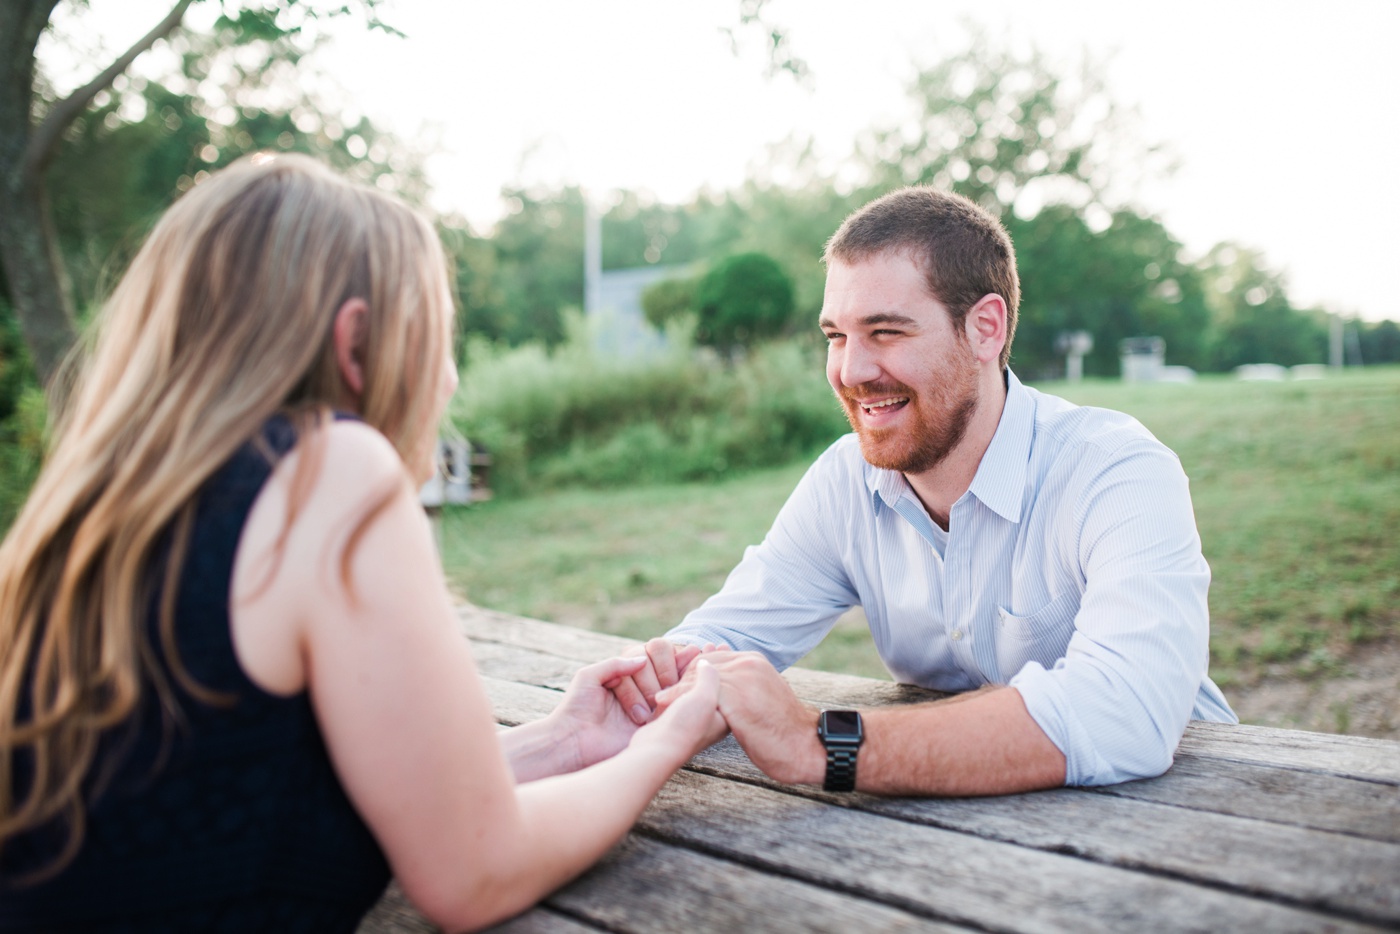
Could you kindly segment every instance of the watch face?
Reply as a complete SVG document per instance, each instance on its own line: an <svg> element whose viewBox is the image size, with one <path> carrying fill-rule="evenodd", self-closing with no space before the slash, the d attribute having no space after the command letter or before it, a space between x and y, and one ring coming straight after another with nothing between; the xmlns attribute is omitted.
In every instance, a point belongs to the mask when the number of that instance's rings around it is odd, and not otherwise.
<svg viewBox="0 0 1400 934"><path fill-rule="evenodd" d="M861 726L859 712L847 710L829 710L823 712L823 725L826 735L832 737L845 737L856 738L861 736Z"/></svg>

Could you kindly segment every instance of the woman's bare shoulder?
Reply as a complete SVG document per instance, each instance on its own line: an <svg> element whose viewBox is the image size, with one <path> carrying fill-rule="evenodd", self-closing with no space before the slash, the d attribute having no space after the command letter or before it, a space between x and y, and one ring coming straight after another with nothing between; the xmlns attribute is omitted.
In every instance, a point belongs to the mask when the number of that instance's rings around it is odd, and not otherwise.
<svg viewBox="0 0 1400 934"><path fill-rule="evenodd" d="M323 461L319 466L317 481L333 487L348 483L360 488L367 480L407 478L404 465L397 451L385 436L377 430L361 421L345 419L335 421L317 429L301 443L293 453L300 452L303 456L320 448L324 453Z"/></svg>
<svg viewBox="0 0 1400 934"><path fill-rule="evenodd" d="M299 690L304 683L303 651L307 628L319 608L347 603L341 558L380 544L374 534L361 541L367 528L386 522L402 527L396 538L415 538L414 519L393 517L399 511L418 513L404 466L392 444L377 430L359 421L341 420L309 431L277 466L255 502L241 536L235 561L232 595L232 626L236 651L247 674L261 686L278 694Z"/></svg>

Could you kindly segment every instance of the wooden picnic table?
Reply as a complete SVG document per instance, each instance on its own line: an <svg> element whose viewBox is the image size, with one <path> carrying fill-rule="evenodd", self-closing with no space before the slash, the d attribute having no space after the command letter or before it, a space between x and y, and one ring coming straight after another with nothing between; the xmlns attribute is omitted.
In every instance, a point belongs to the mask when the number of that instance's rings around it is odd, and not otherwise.
<svg viewBox="0 0 1400 934"><path fill-rule="evenodd" d="M1277 729L1192 722L1181 742L1173 768L1159 778L1094 789L1062 789L996 798L920 799L825 793L816 787L779 785L755 768L731 737L700 754L665 786L628 837L592 870L497 931L582 934L586 932L997 931L1335 931L1400 929L1400 742ZM620 653L631 640L464 606L460 614L501 724L512 725L546 715L578 666ZM934 693L890 682L793 668L785 675L801 697L814 706L869 707L928 700ZM360 933L432 930L392 886Z"/></svg>

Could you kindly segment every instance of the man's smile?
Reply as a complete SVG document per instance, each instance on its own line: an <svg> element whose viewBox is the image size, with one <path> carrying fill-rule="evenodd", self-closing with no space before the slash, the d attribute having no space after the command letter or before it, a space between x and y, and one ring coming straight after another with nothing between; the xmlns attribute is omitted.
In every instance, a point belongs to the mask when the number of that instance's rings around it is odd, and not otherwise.
<svg viewBox="0 0 1400 934"><path fill-rule="evenodd" d="M875 418L890 415L902 408L909 402L909 396L895 396L873 401L856 401L866 416Z"/></svg>

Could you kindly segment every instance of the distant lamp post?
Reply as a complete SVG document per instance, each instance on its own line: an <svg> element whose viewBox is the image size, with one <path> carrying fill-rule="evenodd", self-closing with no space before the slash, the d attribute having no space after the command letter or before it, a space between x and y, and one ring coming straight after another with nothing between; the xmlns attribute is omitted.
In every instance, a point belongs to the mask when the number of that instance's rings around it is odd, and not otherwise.
<svg viewBox="0 0 1400 934"><path fill-rule="evenodd" d="M1055 339L1055 351L1066 356L1066 380L1072 382L1076 382L1082 379L1083 371L1082 358L1093 349L1093 337L1088 331L1061 331Z"/></svg>

